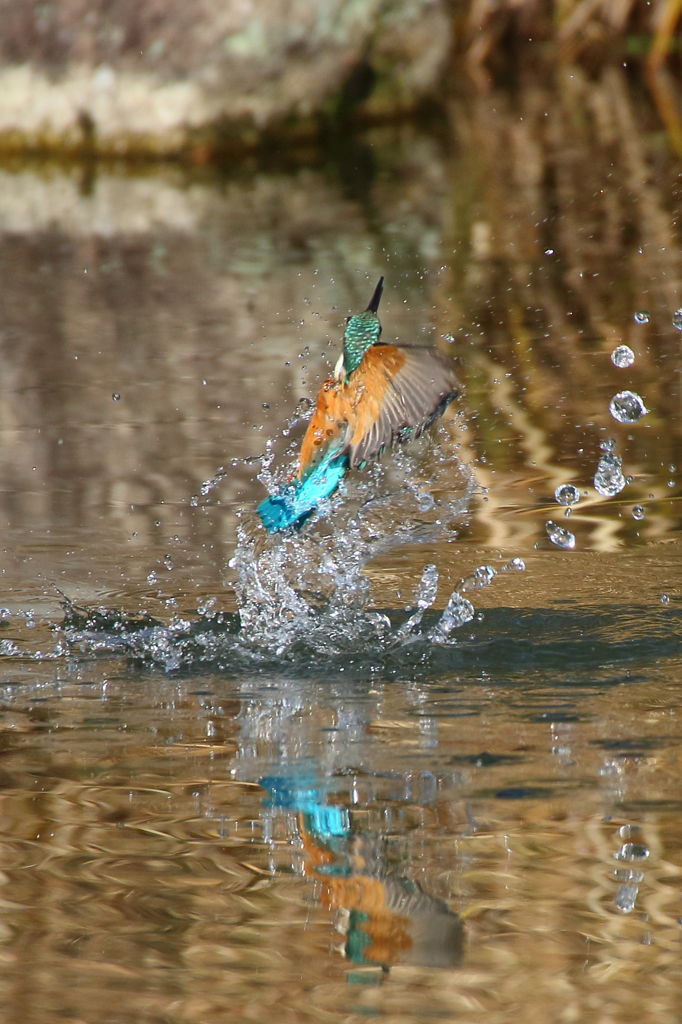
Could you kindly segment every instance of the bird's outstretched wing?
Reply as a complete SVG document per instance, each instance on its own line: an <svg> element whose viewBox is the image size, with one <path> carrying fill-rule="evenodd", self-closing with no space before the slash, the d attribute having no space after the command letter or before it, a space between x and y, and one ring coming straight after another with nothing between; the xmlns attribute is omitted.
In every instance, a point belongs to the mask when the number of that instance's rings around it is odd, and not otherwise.
<svg viewBox="0 0 682 1024"><path fill-rule="evenodd" d="M458 396L459 390L454 372L447 360L436 351L424 348L399 347L379 344L369 350L351 379L352 401L358 414L352 433L346 440L345 450L348 455L351 469L359 466L391 445L417 436L441 415L449 403Z"/></svg>

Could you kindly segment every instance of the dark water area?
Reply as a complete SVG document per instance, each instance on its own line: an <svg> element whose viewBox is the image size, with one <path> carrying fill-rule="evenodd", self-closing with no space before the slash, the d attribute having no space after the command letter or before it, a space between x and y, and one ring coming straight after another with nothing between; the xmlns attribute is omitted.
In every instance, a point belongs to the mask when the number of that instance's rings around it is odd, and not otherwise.
<svg viewBox="0 0 682 1024"><path fill-rule="evenodd" d="M682 709L680 513L682 322L679 165L638 89L616 68L593 80L568 69L552 90L534 86L454 105L439 124L368 129L339 149L222 168L24 165L0 167L0 997L3 1019L28 1024L174 1024L231 1020L338 1021L630 1022L679 1020L682 930ZM297 535L265 539L253 511L303 426L292 424L337 360L344 317L363 307L382 273L384 339L435 345L455 360L465 395L428 436L349 482ZM609 403L623 390L640 395L647 412L630 423L613 417ZM578 501L564 506L554 492L570 484Z"/></svg>

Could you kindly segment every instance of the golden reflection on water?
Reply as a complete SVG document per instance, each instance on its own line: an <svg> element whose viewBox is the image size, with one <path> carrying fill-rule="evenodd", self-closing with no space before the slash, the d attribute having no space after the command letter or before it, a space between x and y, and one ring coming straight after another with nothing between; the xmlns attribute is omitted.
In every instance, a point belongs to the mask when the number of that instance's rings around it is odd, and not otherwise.
<svg viewBox="0 0 682 1024"><path fill-rule="evenodd" d="M678 1021L680 988L679 601L680 336L671 318L679 304L678 171L626 77L611 68L593 82L569 71L553 92L535 87L477 99L435 137L405 126L371 131L351 142L345 166L193 174L174 167L137 175L124 168L5 167L0 173L0 447L3 637L49 654L59 588L76 600L169 616L213 595L219 609L235 607L225 566L233 548L237 511L263 496L254 465L230 461L256 455L334 364L344 315L364 305L378 273L386 273L385 338L436 343L456 356L466 398L447 426L482 488L454 543L390 552L368 568L377 605L400 609L428 560L453 584L480 563L523 555L528 572L504 576L473 599L487 613L447 661L356 677L304 664L287 674L159 673L109 658L0 659L0 907L0 992L4 1018L24 1024L254 1020L452 1020L584 1022ZM613 436L632 484L608 501L591 486L603 439ZM620 425L607 413L610 396L628 386L642 395L650 413L635 425ZM553 549L543 527L549 517L576 532L575 551ZM554 487L570 481L582 495L568 520L553 498ZM636 352L632 368L614 368L609 353L623 341ZM229 471L215 489L199 493L221 465ZM649 855L628 860L627 842Z"/></svg>
<svg viewBox="0 0 682 1024"><path fill-rule="evenodd" d="M128 672L118 677L90 664L35 686L46 670L34 668L3 687L2 908L1 988L5 1019L44 1022L64 1019L82 1021L265 1019L275 1006L283 1020L344 1020L373 1011L394 1020L436 1019L458 1013L470 1019L523 1020L677 1020L680 978L679 696L666 674L607 690L584 684L573 701L574 717L557 709L557 693L516 689L491 700L489 680L437 694L426 683L420 701L401 685L335 685L323 695L318 683L236 684L223 675L182 682ZM345 846L351 873L324 873L324 844L311 842L298 811L274 806L266 776L296 778L302 763L327 784L321 803L348 811L351 832ZM360 908L372 942L355 961L343 955L350 915ZM452 954L437 926L435 948L413 931L415 919L451 923ZM647 855L622 860L628 842ZM613 901L629 886L624 911Z"/></svg>

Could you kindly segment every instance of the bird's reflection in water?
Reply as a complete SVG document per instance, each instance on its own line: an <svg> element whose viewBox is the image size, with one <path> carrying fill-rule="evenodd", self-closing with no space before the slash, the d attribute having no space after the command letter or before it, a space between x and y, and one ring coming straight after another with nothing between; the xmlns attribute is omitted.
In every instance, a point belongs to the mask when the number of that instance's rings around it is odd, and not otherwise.
<svg viewBox="0 0 682 1024"><path fill-rule="evenodd" d="M445 902L425 892L417 882L391 872L386 857L386 842L383 837L353 830L349 812L345 807L327 804L322 788L291 776L262 778L259 783L270 792L270 808L294 811L293 823L305 853L303 874L316 881L316 901L337 913L337 927L344 936L342 952L353 964L381 966L385 971L397 964L442 968L458 966L462 958L463 928L459 917L450 911Z"/></svg>

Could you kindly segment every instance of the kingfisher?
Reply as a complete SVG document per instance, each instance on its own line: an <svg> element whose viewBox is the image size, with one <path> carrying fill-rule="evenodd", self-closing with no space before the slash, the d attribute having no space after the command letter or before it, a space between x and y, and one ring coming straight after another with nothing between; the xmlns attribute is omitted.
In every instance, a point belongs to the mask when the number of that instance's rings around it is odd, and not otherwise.
<svg viewBox="0 0 682 1024"><path fill-rule="evenodd" d="M311 419L303 439L296 467L282 489L259 503L257 511L267 531L273 533L300 528L322 500L331 496L348 470L364 468L369 461L378 457L388 448L415 438L440 417L447 407L459 394L456 377L450 363L437 351L417 346L397 346L380 341L382 329L377 313L385 281L381 276L366 310L348 318L343 339L343 350L331 377L322 383Z"/></svg>

